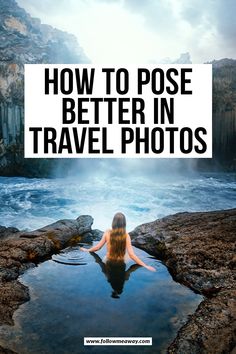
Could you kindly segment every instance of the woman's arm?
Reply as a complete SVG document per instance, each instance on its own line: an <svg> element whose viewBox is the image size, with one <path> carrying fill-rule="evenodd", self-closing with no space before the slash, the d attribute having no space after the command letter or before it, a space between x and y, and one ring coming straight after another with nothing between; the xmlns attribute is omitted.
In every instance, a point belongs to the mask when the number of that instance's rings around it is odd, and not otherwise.
<svg viewBox="0 0 236 354"><path fill-rule="evenodd" d="M127 234L127 238L126 243L128 253L131 259L133 259L137 264L146 268L151 271L156 271L155 267L149 266L142 261L139 257L137 257L134 251L131 243L131 239L129 234Z"/></svg>
<svg viewBox="0 0 236 354"><path fill-rule="evenodd" d="M107 230L103 235L101 239L98 244L93 247L89 248L89 249L81 247L80 246L80 250L87 252L93 252L97 251L103 247L107 240L106 241Z"/></svg>

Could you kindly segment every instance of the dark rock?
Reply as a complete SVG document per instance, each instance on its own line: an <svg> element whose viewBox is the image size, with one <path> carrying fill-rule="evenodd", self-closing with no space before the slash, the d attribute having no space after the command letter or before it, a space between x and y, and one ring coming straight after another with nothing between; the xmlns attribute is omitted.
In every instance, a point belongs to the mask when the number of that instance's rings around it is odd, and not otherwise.
<svg viewBox="0 0 236 354"><path fill-rule="evenodd" d="M21 304L29 300L29 295L28 288L19 282L17 281L13 281L9 282L1 283L0 307L0 318L1 324L6 324L11 325L15 324L13 322L12 316L14 312L19 306Z"/></svg>
<svg viewBox="0 0 236 354"><path fill-rule="evenodd" d="M63 31L56 29L51 26L44 24L38 19L33 18L23 9L19 7L16 1L12 0L10 1L0 0L1 13L0 14L0 24L1 43L0 47L1 61L8 64L14 63L22 65L26 63L30 63L34 64L39 63L84 63L89 62L89 60L78 43L76 37Z"/></svg>
<svg viewBox="0 0 236 354"><path fill-rule="evenodd" d="M100 230L96 229L95 229L91 231L92 235L94 241L99 241L102 237L104 232Z"/></svg>
<svg viewBox="0 0 236 354"><path fill-rule="evenodd" d="M39 19L32 18L24 9L20 8L15 0L0 0L0 36L1 40L0 45L0 151L0 167L1 175L12 176L20 176L25 175L29 177L35 177L50 176L55 166L63 166L67 164L62 160L60 161L53 159L25 159L23 147L24 139L24 64L57 63L62 64L77 63L88 63L89 61L79 44L75 36L41 23Z"/></svg>
<svg viewBox="0 0 236 354"><path fill-rule="evenodd" d="M133 245L142 249L162 260L166 265L175 279L207 297L201 304L185 325L178 333L178 335L168 350L169 353L188 354L217 354L230 353L236 340L236 281L235 274L232 270L235 264L236 236L236 209L211 212L187 213L179 213L140 226L130 233Z"/></svg>
<svg viewBox="0 0 236 354"><path fill-rule="evenodd" d="M207 299L200 304L196 312L192 315L188 321L180 330L176 338L168 349L168 353L175 354L196 354L200 353L207 354L216 354L231 353L235 347L236 310L236 290L229 290L221 292L211 299Z"/></svg>
<svg viewBox="0 0 236 354"><path fill-rule="evenodd" d="M93 242L94 241L99 241L101 238L103 234L103 232L99 230L95 229L97 230L92 230L89 232L84 233L83 236L84 242L89 243Z"/></svg>
<svg viewBox="0 0 236 354"><path fill-rule="evenodd" d="M88 215L81 215L76 219L80 225L78 231L79 234L82 235L86 233L91 231L91 227L94 221L92 217Z"/></svg>
<svg viewBox="0 0 236 354"><path fill-rule="evenodd" d="M8 236L16 233L20 231L16 228L12 227L8 227L0 226L0 239L3 239L8 237Z"/></svg>
<svg viewBox="0 0 236 354"><path fill-rule="evenodd" d="M9 349L5 348L4 348L0 346L0 354L17 354L17 353Z"/></svg>
<svg viewBox="0 0 236 354"><path fill-rule="evenodd" d="M213 114L212 118L213 128L213 159L197 159L197 165L199 168L203 167L209 171L209 167L214 167L217 169L222 168L231 171L236 171L236 144L235 144L236 128L236 60L225 58L226 59L216 60L212 61L213 73Z"/></svg>
<svg viewBox="0 0 236 354"><path fill-rule="evenodd" d="M52 224L46 226L37 230L29 232L21 233L19 237L23 239L27 239L29 238L33 240L41 236L44 236L49 239L53 241L59 248L63 247L66 243L74 237L83 237L84 243L86 238L91 231L91 227L93 223L93 218L88 215L83 215L74 220L60 220ZM94 238L91 236L91 241Z"/></svg>
<svg viewBox="0 0 236 354"><path fill-rule="evenodd" d="M97 230L92 230L91 227L93 222L93 218L87 215L83 215L74 220L61 220L37 230L30 232L20 232L16 229L12 229L13 233L6 238L0 240L0 285L1 289L0 296L0 324L12 324L12 315L19 305L29 299L28 289L18 282L16 280L20 274L27 269L42 261L50 258L52 254L67 246L68 242L73 239L75 243L82 242L91 242L102 233ZM6 233L6 228L1 229Z"/></svg>

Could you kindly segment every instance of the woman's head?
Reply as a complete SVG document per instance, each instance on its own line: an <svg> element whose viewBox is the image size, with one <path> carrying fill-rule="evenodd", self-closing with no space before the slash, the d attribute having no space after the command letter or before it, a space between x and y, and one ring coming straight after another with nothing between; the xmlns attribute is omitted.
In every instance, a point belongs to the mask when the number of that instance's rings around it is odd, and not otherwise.
<svg viewBox="0 0 236 354"><path fill-rule="evenodd" d="M123 261L125 253L126 247L126 220L125 215L119 212L114 215L112 223L112 229L110 235L110 254L109 256L110 260L117 261Z"/></svg>
<svg viewBox="0 0 236 354"><path fill-rule="evenodd" d="M124 214L120 212L119 212L115 214L113 218L112 224L112 228L113 230L116 229L122 229L126 230L126 219Z"/></svg>

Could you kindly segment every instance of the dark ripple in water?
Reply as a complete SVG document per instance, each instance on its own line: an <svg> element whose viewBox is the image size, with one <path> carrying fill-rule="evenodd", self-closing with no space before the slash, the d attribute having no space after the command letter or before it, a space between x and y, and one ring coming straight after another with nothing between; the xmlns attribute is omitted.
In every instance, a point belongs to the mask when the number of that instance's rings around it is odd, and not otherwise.
<svg viewBox="0 0 236 354"><path fill-rule="evenodd" d="M66 249L59 254L53 255L52 258L53 261L59 263L66 265L76 265L74 266L81 265L85 265L88 263L84 261L85 258L83 253L77 248L79 247L71 247Z"/></svg>

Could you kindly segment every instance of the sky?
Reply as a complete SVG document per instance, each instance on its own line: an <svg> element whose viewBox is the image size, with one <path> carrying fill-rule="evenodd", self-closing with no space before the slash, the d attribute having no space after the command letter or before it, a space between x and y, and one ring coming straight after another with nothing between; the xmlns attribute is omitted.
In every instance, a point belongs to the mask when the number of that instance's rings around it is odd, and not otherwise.
<svg viewBox="0 0 236 354"><path fill-rule="evenodd" d="M78 39L80 45L93 63L106 64L106 63L123 64L135 63L139 64L160 63L167 60L173 61L177 59L181 53L190 52L192 63L202 63L216 59L226 58L236 58L236 23L235 19L236 7L236 0L39 0L17 0L18 4L29 12L32 16L40 18L42 22L74 34Z"/></svg>

